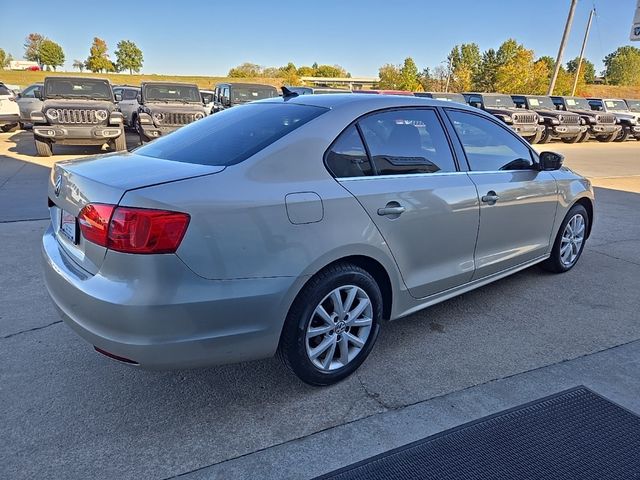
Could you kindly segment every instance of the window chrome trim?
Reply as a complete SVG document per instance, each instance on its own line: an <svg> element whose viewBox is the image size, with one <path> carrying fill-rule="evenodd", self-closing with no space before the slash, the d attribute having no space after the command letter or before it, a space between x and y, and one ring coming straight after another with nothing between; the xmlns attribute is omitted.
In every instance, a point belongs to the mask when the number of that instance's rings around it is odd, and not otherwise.
<svg viewBox="0 0 640 480"><path fill-rule="evenodd" d="M408 173L404 174L384 175L356 176L358 177L334 177L336 181L342 182L354 180L359 181L364 180L375 179L379 180L388 179L426 177L432 177L456 175L466 174L470 172L464 171L454 171L452 172L445 172L423 173Z"/></svg>

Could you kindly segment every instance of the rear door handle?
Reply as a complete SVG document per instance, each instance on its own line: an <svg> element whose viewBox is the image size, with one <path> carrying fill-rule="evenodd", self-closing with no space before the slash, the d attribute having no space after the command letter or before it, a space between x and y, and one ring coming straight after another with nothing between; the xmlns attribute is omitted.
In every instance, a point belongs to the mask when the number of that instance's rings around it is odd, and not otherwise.
<svg viewBox="0 0 640 480"><path fill-rule="evenodd" d="M405 212L405 207L401 206L402 205L399 205L395 206L386 206L385 208L381 208L377 210L378 215L382 216L399 215Z"/></svg>
<svg viewBox="0 0 640 480"><path fill-rule="evenodd" d="M499 199L499 195L497 195L495 191L489 191L486 195L481 198L481 202L491 205L495 204Z"/></svg>

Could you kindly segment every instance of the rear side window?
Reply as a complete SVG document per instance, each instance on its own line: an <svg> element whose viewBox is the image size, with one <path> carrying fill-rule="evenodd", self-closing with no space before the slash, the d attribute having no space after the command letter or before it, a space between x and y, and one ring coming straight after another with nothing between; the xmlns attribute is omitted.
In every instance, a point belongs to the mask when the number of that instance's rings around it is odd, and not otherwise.
<svg viewBox="0 0 640 480"><path fill-rule="evenodd" d="M465 152L471 171L480 171L520 170L533 168L533 162L530 150L521 140L505 128L481 116L459 111L448 110L447 113L451 120Z"/></svg>
<svg viewBox="0 0 640 480"><path fill-rule="evenodd" d="M371 165L368 159L365 148L355 125L352 125L339 136L328 153L326 159L327 166L330 171L335 177L341 178L367 176L372 175Z"/></svg>
<svg viewBox="0 0 640 480"><path fill-rule="evenodd" d="M370 115L359 121L360 126L371 155L377 174L382 175L452 172L456 171L456 167L446 135L435 111L428 109L400 109Z"/></svg>
<svg viewBox="0 0 640 480"><path fill-rule="evenodd" d="M160 138L136 150L136 154L187 163L222 166L234 165L243 161L328 110L324 108L304 105L276 103L252 103L231 108L207 117L184 127L165 137Z"/></svg>

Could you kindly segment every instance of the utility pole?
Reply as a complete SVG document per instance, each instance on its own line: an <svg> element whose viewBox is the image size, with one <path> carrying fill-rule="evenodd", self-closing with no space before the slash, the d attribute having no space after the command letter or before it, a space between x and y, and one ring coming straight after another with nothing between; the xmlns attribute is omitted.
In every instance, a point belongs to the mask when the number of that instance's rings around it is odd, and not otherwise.
<svg viewBox="0 0 640 480"><path fill-rule="evenodd" d="M595 8L591 10L586 29L584 38L581 49L573 86L571 95L575 97L575 94L579 78L582 65L583 58L591 27L593 18L596 12Z"/></svg>
<svg viewBox="0 0 640 480"><path fill-rule="evenodd" d="M548 96L552 95L559 72L561 65L562 59L573 21L574 15L578 0L571 0L572 2L559 49L554 70L547 94Z"/></svg>

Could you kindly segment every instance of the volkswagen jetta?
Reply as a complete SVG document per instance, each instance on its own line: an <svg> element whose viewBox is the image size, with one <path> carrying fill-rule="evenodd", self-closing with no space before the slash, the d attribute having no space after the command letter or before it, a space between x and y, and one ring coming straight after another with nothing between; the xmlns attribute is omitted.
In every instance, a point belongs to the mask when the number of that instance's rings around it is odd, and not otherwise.
<svg viewBox="0 0 640 480"><path fill-rule="evenodd" d="M277 355L305 382L322 386L337 382L357 369L371 351L383 319L397 319L538 263L555 272L569 271L579 259L593 224L593 193L589 181L562 166L562 156L549 152L537 154L523 139L498 120L480 110L454 103L414 97L345 94L273 98L229 109L185 127L131 153L107 155L55 164L49 187L50 225L42 239L47 288L66 323L100 352L119 361L148 368L180 368L244 361Z"/></svg>

